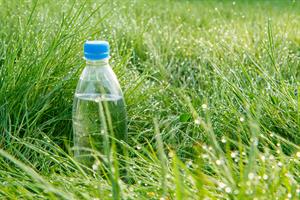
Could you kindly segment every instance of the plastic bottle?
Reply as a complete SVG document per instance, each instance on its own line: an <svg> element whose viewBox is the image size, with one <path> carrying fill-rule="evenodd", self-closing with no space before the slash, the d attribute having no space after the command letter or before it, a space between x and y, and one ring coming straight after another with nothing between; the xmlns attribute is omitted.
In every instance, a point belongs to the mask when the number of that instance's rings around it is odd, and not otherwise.
<svg viewBox="0 0 300 200"><path fill-rule="evenodd" d="M74 147L74 155L76 160L90 167L95 163L97 156L110 154L112 141L120 140L127 141L127 117L125 104L122 92L119 83L115 74L108 63L109 59L109 44L105 41L87 41L84 45L84 57L86 61L86 66L81 75L76 89L73 106L73 115Z"/></svg>

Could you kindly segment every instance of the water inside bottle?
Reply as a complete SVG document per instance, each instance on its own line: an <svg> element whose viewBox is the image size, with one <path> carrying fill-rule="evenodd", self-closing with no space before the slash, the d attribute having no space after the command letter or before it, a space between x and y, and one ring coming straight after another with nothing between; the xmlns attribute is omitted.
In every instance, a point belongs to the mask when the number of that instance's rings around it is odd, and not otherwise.
<svg viewBox="0 0 300 200"><path fill-rule="evenodd" d="M85 164L90 166L94 163L95 159L92 153L96 151L101 154L105 154L105 140L106 134L119 140L126 140L127 134L127 120L125 104L122 96L104 94L94 93L76 93L75 95L73 115L74 141L74 153L75 159Z"/></svg>

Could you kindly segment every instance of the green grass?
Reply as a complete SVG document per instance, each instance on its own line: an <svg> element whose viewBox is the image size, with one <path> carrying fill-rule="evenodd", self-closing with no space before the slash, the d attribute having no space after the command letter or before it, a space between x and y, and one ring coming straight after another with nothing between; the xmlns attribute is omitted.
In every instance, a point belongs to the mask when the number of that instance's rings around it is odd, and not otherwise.
<svg viewBox="0 0 300 200"><path fill-rule="evenodd" d="M56 1L8 1L0 0L0 176L0 199L111 199L112 197L127 199L300 199L300 116L299 112L300 48L300 2L296 1L149 1ZM71 115L73 96L78 78L85 64L82 58L83 42L88 39L109 40L112 50L111 63L120 81L126 99L129 121L129 142L123 146L129 151L128 157L121 157L112 163L115 180L111 183L110 174L100 173L104 166L100 163L97 171L91 172L72 159L72 128ZM118 177L117 168L123 169L120 160L127 164L129 183Z"/></svg>

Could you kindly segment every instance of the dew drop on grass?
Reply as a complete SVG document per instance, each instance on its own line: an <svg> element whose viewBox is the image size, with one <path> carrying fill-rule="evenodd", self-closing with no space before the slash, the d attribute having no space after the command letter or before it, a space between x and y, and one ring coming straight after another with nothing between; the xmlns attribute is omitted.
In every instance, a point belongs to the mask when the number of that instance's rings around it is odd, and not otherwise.
<svg viewBox="0 0 300 200"><path fill-rule="evenodd" d="M149 168L150 173L151 172L153 171L153 167L151 165Z"/></svg>
<svg viewBox="0 0 300 200"><path fill-rule="evenodd" d="M220 189L222 189L226 187L226 184L222 182L219 182L218 185Z"/></svg>
<svg viewBox="0 0 300 200"><path fill-rule="evenodd" d="M280 143L277 143L276 146L279 147L280 147Z"/></svg>
<svg viewBox="0 0 300 200"><path fill-rule="evenodd" d="M255 174L251 172L248 174L248 179L251 180L253 180L255 176Z"/></svg>
<svg viewBox="0 0 300 200"><path fill-rule="evenodd" d="M206 110L208 108L207 104L202 104L202 106L201 106L203 110Z"/></svg>
<svg viewBox="0 0 300 200"><path fill-rule="evenodd" d="M227 140L226 139L224 136L222 136L221 141L222 143L226 143Z"/></svg>
<svg viewBox="0 0 300 200"><path fill-rule="evenodd" d="M223 161L218 159L217 161L216 159L216 164L219 166L223 164Z"/></svg>
<svg viewBox="0 0 300 200"><path fill-rule="evenodd" d="M255 138L251 138L250 140L253 144L255 146L259 145L258 144L258 140L255 136Z"/></svg>
<svg viewBox="0 0 300 200"><path fill-rule="evenodd" d="M190 160L186 162L186 166L189 167L191 167L193 164L192 160Z"/></svg>
<svg viewBox="0 0 300 200"><path fill-rule="evenodd" d="M137 150L141 150L142 147L139 145L137 145L136 148Z"/></svg>
<svg viewBox="0 0 300 200"><path fill-rule="evenodd" d="M234 152L230 152L232 153L230 154L232 158L235 158L238 154L238 152L236 151L232 151Z"/></svg>
<svg viewBox="0 0 300 200"><path fill-rule="evenodd" d="M197 120L196 118L194 122L196 125L200 125L201 121L200 122L200 118L197 118Z"/></svg>
<svg viewBox="0 0 300 200"><path fill-rule="evenodd" d="M291 179L293 179L293 175L290 173L286 173L285 176Z"/></svg>
<svg viewBox="0 0 300 200"><path fill-rule="evenodd" d="M279 149L275 151L277 152L275 153L280 154L280 150Z"/></svg>
<svg viewBox="0 0 300 200"><path fill-rule="evenodd" d="M92 166L93 171L96 171L98 169L98 165L94 164Z"/></svg>
<svg viewBox="0 0 300 200"><path fill-rule="evenodd" d="M203 154L202 157L203 158L205 159L209 157L207 154Z"/></svg>
<svg viewBox="0 0 300 200"><path fill-rule="evenodd" d="M169 159L170 158L173 158L174 156L174 152L172 151L171 150L168 154Z"/></svg>
<svg viewBox="0 0 300 200"><path fill-rule="evenodd" d="M226 187L225 190L226 193L231 193L231 188L230 187Z"/></svg>

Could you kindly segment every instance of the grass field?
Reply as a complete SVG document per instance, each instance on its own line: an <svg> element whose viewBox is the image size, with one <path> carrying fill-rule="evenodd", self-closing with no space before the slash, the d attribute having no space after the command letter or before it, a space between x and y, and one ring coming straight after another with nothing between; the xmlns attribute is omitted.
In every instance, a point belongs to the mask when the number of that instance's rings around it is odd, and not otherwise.
<svg viewBox="0 0 300 200"><path fill-rule="evenodd" d="M212 0L202 1L141 1L77 1L73 0L57 1L36 0L20 1L14 0L8 1L0 0L0 180L0 199L162 199L300 199L300 114L299 110L300 50L300 1L216 1ZM130 154L113 160L111 173L106 173L101 162L91 170L87 170L72 158L72 102L77 81L85 63L82 52L83 44L87 39L109 40L112 49L111 62L123 89L127 106L129 122L129 142L123 145ZM127 171L126 181L120 172L125 166ZM120 159L126 166L119 164Z"/></svg>

